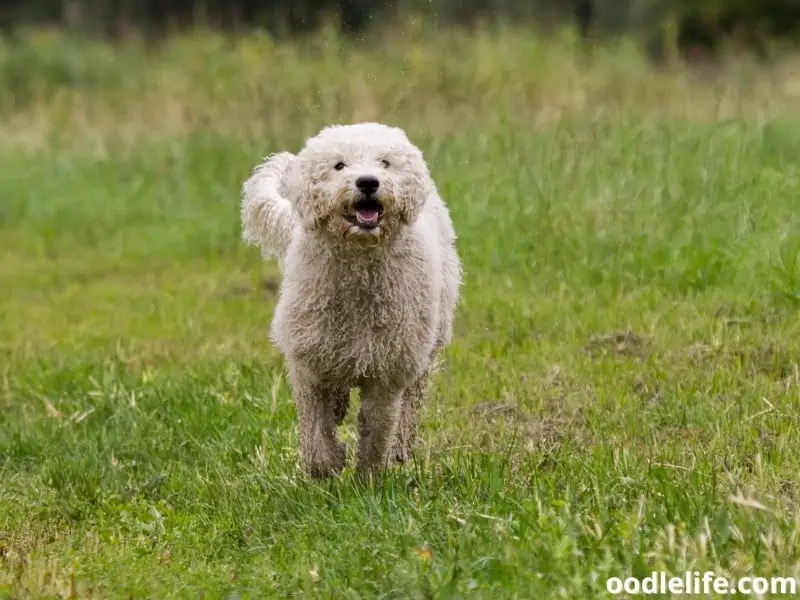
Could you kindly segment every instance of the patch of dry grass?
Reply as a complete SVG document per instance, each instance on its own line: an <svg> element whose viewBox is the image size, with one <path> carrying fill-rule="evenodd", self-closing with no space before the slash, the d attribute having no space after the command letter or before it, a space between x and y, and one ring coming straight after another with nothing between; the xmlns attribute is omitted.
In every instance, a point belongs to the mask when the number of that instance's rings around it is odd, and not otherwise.
<svg viewBox="0 0 800 600"><path fill-rule="evenodd" d="M746 60L677 71L655 71L631 41L588 50L569 31L554 39L538 37L525 30L420 33L410 24L358 45L326 32L294 42L277 43L264 34L229 37L211 34L180 36L147 51L136 40L113 46L70 38L51 31L36 32L0 52L0 71L7 108L1 131L0 147L35 150L56 140L101 153L119 145L133 145L140 136L166 137L211 130L244 137L268 136L298 142L328 122L387 119L413 123L431 137L453 133L475 117L522 122L535 126L572 118L601 118L608 114L642 118L667 117L699 122L793 114L800 104L800 59L792 55L766 67ZM24 58L32 59L24 67L33 83L16 90L9 73Z"/></svg>

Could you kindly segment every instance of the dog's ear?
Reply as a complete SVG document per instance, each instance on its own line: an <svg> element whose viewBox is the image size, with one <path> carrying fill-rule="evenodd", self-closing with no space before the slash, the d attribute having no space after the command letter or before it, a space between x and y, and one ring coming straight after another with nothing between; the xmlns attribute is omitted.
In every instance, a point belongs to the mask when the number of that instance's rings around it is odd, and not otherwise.
<svg viewBox="0 0 800 600"><path fill-rule="evenodd" d="M241 214L242 222L242 236L245 241L261 247L265 255L282 255L288 243L294 221L292 206L286 198L285 185L286 175L295 158L291 153L283 152L271 156L255 168L251 176L244 184L242 190Z"/></svg>
<svg viewBox="0 0 800 600"><path fill-rule="evenodd" d="M410 169L405 182L398 208L399 215L402 222L407 225L413 223L422 211L429 197L437 195L436 188L428 170L427 166L420 153L416 152L409 156Z"/></svg>
<svg viewBox="0 0 800 600"><path fill-rule="evenodd" d="M405 225L410 225L415 221L421 212L428 195L426 195L415 197L409 196L404 199L399 208L399 214L401 222Z"/></svg>
<svg viewBox="0 0 800 600"><path fill-rule="evenodd" d="M287 200L295 207L297 199L302 194L303 178L301 170L300 159L295 155L292 161L288 164L283 174L281 181L281 190Z"/></svg>
<svg viewBox="0 0 800 600"><path fill-rule="evenodd" d="M316 229L321 223L323 216L322 212L323 204L319 195L319 191L313 183L319 175L314 172L314 162L304 156L296 156L286 171L283 182L286 197L292 205L296 214L307 230Z"/></svg>

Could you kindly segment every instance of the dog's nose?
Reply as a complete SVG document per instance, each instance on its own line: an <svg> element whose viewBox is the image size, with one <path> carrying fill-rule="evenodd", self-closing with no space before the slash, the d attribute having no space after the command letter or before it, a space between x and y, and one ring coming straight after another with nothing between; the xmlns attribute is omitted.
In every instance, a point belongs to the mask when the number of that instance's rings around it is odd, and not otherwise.
<svg viewBox="0 0 800 600"><path fill-rule="evenodd" d="M363 193L369 195L373 194L379 189L380 183L377 177L371 176L360 176L356 181L356 187Z"/></svg>

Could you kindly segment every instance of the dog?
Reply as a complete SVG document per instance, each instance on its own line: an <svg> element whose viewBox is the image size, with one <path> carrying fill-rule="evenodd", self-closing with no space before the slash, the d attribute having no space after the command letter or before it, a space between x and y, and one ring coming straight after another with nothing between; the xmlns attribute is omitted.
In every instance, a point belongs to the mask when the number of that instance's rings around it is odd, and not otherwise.
<svg viewBox="0 0 800 600"><path fill-rule="evenodd" d="M346 464L346 449L336 432L347 413L351 388L360 388L362 401L358 419L357 473L381 474L392 461L405 462L413 455L418 415L442 350L450 343L462 276L453 224L448 210L438 192L422 154L401 129L377 123L328 126L308 140L296 155L288 152L275 153L258 166L243 186L241 211L243 240L260 247L265 257L276 257L283 276L270 337L283 355L298 417L301 461L310 476L321 479L341 472Z"/></svg>

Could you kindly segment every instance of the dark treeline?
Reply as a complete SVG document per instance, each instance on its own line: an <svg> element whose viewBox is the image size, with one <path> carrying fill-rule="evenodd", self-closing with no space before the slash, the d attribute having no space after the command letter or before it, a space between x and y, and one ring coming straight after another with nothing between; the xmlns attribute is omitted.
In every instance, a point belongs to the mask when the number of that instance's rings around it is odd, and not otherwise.
<svg viewBox="0 0 800 600"><path fill-rule="evenodd" d="M313 30L323 22L335 22L347 34L358 34L383 21L396 19L406 13L415 12L443 24L469 25L474 22L501 21L528 22L546 27L572 21L584 37L629 33L645 34L650 39L661 35L667 23L674 25L670 30L678 47L701 47L712 51L728 41L762 51L770 40L798 41L800 32L800 0L400 0L396 2L374 2L370 0L0 0L0 26L7 31L21 25L56 24L86 32L117 36L134 31L152 35L200 24L222 29L265 28L275 35L292 35Z"/></svg>

